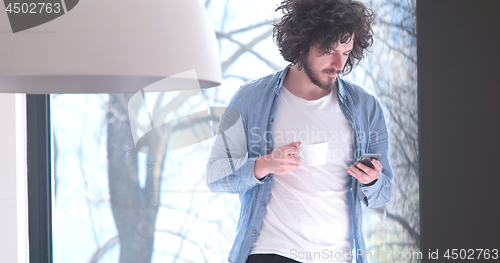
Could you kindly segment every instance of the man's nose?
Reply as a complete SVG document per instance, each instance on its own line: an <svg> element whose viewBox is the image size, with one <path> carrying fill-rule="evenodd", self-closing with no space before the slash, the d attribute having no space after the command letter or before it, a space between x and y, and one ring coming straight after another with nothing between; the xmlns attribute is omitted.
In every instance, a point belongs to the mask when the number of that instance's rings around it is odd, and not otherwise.
<svg viewBox="0 0 500 263"><path fill-rule="evenodd" d="M338 53L334 53L336 54L333 54L331 62L331 67L338 71L338 70L342 70L344 66L344 61L342 55L343 54Z"/></svg>

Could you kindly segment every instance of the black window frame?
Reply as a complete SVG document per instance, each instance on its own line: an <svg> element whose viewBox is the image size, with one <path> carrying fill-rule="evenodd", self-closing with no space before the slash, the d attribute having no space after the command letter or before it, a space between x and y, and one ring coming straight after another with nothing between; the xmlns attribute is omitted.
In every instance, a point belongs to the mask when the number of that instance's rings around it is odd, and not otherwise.
<svg viewBox="0 0 500 263"><path fill-rule="evenodd" d="M51 142L50 119L50 95L26 95L26 125L27 131L26 135L27 151L27 174L28 196L28 216L29 238L29 263L49 263L53 262L52 243L52 216L51 193Z"/></svg>

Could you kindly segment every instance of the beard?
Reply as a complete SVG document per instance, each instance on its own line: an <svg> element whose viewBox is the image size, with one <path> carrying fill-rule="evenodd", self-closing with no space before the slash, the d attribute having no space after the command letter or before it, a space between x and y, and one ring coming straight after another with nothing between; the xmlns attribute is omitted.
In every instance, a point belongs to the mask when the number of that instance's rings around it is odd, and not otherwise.
<svg viewBox="0 0 500 263"><path fill-rule="evenodd" d="M339 75L342 72L339 70L329 69L325 69L320 72L313 70L308 60L306 59L305 64L304 62L303 68L306 74L314 85L315 85L322 89L327 91L333 89L334 85L335 85L336 77L329 77L326 82L322 82L320 79L320 73L330 73Z"/></svg>

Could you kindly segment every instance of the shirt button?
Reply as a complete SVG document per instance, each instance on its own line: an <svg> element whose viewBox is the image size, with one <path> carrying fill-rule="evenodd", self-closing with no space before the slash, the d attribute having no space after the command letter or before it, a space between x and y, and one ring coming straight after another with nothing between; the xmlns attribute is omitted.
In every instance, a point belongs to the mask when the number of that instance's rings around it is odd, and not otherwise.
<svg viewBox="0 0 500 263"><path fill-rule="evenodd" d="M255 230L253 230L252 233L255 234L258 232Z"/></svg>
<svg viewBox="0 0 500 263"><path fill-rule="evenodd" d="M272 118L270 118L270 122L273 122L275 120Z"/></svg>
<svg viewBox="0 0 500 263"><path fill-rule="evenodd" d="M268 177L268 180L271 180L272 178L272 176L270 174Z"/></svg>
<svg viewBox="0 0 500 263"><path fill-rule="evenodd" d="M362 191L365 193L367 193L367 190Z"/></svg>
<svg viewBox="0 0 500 263"><path fill-rule="evenodd" d="M273 149L271 148L273 147L269 147L268 150L269 153L271 153Z"/></svg>
<svg viewBox="0 0 500 263"><path fill-rule="evenodd" d="M262 206L266 206L266 203L264 202L262 202Z"/></svg>
<svg viewBox="0 0 500 263"><path fill-rule="evenodd" d="M257 184L256 182L256 186L259 186L258 182Z"/></svg>

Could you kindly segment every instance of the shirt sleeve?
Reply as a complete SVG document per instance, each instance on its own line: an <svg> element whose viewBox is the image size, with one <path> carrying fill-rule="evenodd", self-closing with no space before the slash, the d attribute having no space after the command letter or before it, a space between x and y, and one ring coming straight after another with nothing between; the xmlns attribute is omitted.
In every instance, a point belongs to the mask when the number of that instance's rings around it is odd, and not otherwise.
<svg viewBox="0 0 500 263"><path fill-rule="evenodd" d="M360 198L367 207L379 207L389 202L391 198L393 173L391 165L389 161L389 153L388 149L389 144L388 131L384 115L380 103L376 99L375 112L370 123L370 129L367 153L381 153L381 157L379 161L383 168L377 181L372 185L367 186L362 184L358 181L357 189L357 193Z"/></svg>
<svg viewBox="0 0 500 263"><path fill-rule="evenodd" d="M232 101L226 109L223 115L222 115L218 133L213 142L207 163L206 168L207 173L206 182L209 189L214 192L222 192L243 194L251 188L257 185L263 184L263 182L257 179L254 174L254 168L257 157L248 158L248 149L244 122L243 117L238 108L239 104L237 100L233 97Z"/></svg>

